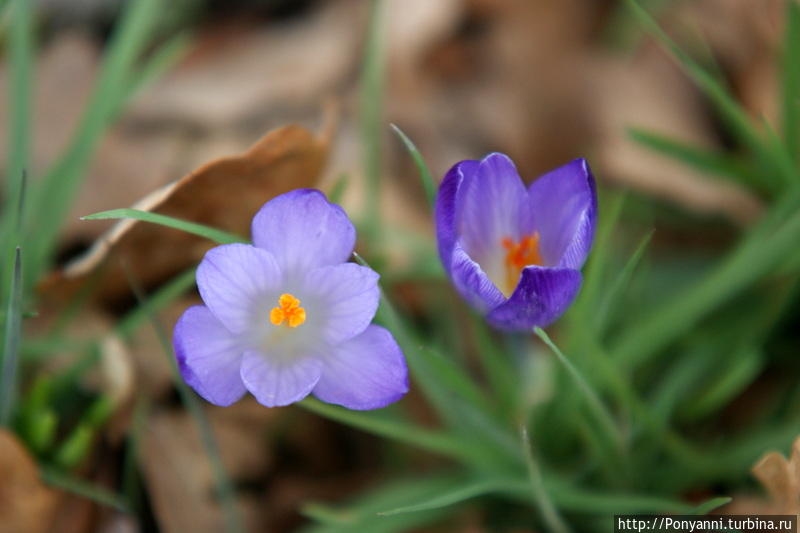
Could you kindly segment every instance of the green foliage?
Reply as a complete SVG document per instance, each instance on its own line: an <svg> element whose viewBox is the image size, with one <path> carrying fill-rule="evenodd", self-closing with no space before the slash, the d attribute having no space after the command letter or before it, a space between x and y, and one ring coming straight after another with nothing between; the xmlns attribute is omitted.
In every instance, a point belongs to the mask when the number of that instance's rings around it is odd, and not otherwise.
<svg viewBox="0 0 800 533"><path fill-rule="evenodd" d="M752 464L764 451L788 446L800 422L800 387L777 391L758 416L732 429L721 425L719 413L730 412L765 371L795 366L781 358L782 325L795 318L800 234L800 173L797 156L800 133L800 7L788 1L783 55L781 123L777 133L751 119L717 75L681 49L635 0L628 0L631 14L675 57L721 116L738 145L713 151L632 127L629 135L643 146L705 174L734 181L762 196L766 212L718 257L691 258L687 252L676 269L651 256L651 227L629 232L632 211L651 209L631 198L601 189L600 223L578 301L552 331L520 336L500 335L448 294L433 242L383 225L380 208L383 59L380 25L382 1L374 0L362 74L361 117L368 198L361 243L382 276L383 292L377 320L393 332L408 359L415 391L429 407L435 425L421 423L401 405L374 412L353 412L309 397L299 405L317 415L437 457L433 473L379 486L339 507L311 501L302 508L310 531L405 531L448 520L466 507L503 510L526 526L552 530L608 530L612 514L666 512L706 514L731 500L722 494L699 505L689 503L687 494L740 488ZM185 47L183 34L152 50L149 41L161 7L156 0L129 2L108 49L92 100L69 147L33 190L27 206L23 200L29 148L34 37L30 3L13 0L7 8L13 21L8 43L11 83L10 152L0 233L2 251L3 341L0 422L13 427L42 464L46 482L124 512L139 512L134 455L148 407L139 402L120 496L74 477L109 415L109 400L102 396L85 399L77 416L67 417L60 398L81 392L81 377L98 363L98 340L72 340L64 327L85 300L78 298L46 337L22 338L22 320L34 299L31 288L48 268L57 232L103 133L137 89L160 74ZM137 288L138 304L116 322L115 333L127 340L148 321L157 330L181 400L199 430L229 531L241 530L234 488L223 467L213 434L199 400L179 377L171 347L156 313L193 287L195 270L189 268L145 298ZM136 209L112 209L84 219L133 219L196 235L220 244L247 240L212 227ZM78 357L62 374L19 381L20 358L33 369L58 349ZM413 159L430 206L435 198L435 181L418 148L398 127L392 126ZM397 296L401 280L427 283L417 314L409 318ZM385 240L405 249L413 264L404 272L385 264ZM336 202L351 180L342 176L329 195ZM402 457L400 466L408 472L414 458Z"/></svg>

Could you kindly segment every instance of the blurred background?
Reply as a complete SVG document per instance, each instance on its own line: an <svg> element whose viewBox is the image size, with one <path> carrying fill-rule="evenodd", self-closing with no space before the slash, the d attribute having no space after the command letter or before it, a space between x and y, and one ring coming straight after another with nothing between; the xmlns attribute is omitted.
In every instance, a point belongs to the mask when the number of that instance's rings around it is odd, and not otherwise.
<svg viewBox="0 0 800 533"><path fill-rule="evenodd" d="M475 366L472 340L470 315L445 281L435 253L432 220L416 166L390 124L396 124L417 146L437 182L452 164L497 150L511 155L525 181L577 157L587 157L599 184L602 217L618 217L602 239L607 277L632 265L605 332L610 339L628 327L625 316L643 313L708 273L789 189L775 184L770 158L752 149L710 93L654 38L627 3L617 0L176 0L140 9L120 0L11 0L3 7L0 121L0 161L7 178L26 170L36 212L27 211L29 227L53 234L28 278L14 435L3 433L0 442L0 532L223 532L227 516L214 489L220 467L246 531L297 531L325 521L325 509L308 503L343 504L402 474L420 477L448 468L448 460L332 422L299 408L264 409L249 397L226 409L186 400L176 386L163 345L181 311L198 300L187 271L212 243L202 240L176 240L174 230L136 227L97 250L90 248L115 222L79 220L84 215L129 206L183 176L181 198L160 211L245 235L254 210L270 196L296 186L314 186L336 196L354 218L379 208L384 233L358 243L413 328L445 347L459 346L468 369ZM693 505L713 496L740 496L741 511L769 509L748 470L761 454L775 449L787 454L800 417L797 241L778 259L687 324L683 340L658 347L659 360L626 375L656 414L700 443L725 446L730 435L751 434L746 449L738 447L724 467L703 471L685 484L669 478L657 452L633 466L642 469L635 490L668 494ZM653 0L641 3L691 59L721 83L767 145L785 131L784 72L800 62L785 59L786 2L781 0ZM514 503L491 497L412 520L357 526L328 515L328 531L541 531ZM231 166L247 175L251 157L267 168L258 180L238 180L219 169L192 171L211 161L244 153L269 131L296 122L316 134L280 131L267 148ZM399 409L424 426L437 428L439 419L412 382L412 392ZM580 350L578 311L552 333L562 346ZM540 449L546 463L570 469L578 462L554 440ZM48 189L70 201L46 210ZM575 530L609 530L582 516ZM160 299L150 315L141 312L143 295ZM213 433L221 462L209 460L208 433ZM559 380L533 390L547 401ZM627 261L642 241L648 250L634 265ZM558 432L558 408L541 418ZM103 259L123 273L99 275ZM203 410L209 427L196 424L195 410ZM765 322L750 336L745 332L757 318ZM370 176L380 175L380 189L370 190ZM144 207L164 202L158 192ZM20 146L25 123L30 142Z"/></svg>

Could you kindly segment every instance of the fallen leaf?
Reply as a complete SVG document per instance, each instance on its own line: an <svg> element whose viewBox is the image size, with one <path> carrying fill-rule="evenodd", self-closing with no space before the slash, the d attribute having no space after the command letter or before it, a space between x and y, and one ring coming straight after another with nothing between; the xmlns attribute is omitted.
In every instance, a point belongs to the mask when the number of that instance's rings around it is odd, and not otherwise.
<svg viewBox="0 0 800 533"><path fill-rule="evenodd" d="M0 429L0 533L36 533L46 531L50 523L59 498L57 492L47 487L42 483L37 465L25 448L13 434L4 429Z"/></svg>
<svg viewBox="0 0 800 533"><path fill-rule="evenodd" d="M272 197L293 189L313 186L326 160L332 129L332 118L322 136L316 136L300 126L288 125L271 131L243 154L214 160L175 182L156 190L132 207L204 224L248 237L250 220L260 206ZM202 238L169 228L133 220L125 220L118 223L95 243L88 252L45 280L41 287L43 293L51 292L64 296L72 295L96 269L102 268L97 277L93 295L102 302L111 302L129 293L129 283L126 270L145 287L153 286L197 262L214 243ZM108 205L109 209L123 206Z"/></svg>

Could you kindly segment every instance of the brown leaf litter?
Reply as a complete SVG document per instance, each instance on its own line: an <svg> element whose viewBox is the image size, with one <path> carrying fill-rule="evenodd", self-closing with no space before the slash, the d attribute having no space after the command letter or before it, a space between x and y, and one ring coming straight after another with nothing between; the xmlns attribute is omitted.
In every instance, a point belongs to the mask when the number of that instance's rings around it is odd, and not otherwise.
<svg viewBox="0 0 800 533"><path fill-rule="evenodd" d="M296 188L313 186L325 163L333 127L330 120L323 134L318 136L299 126L291 125L271 130L244 154L216 159L177 181L153 192L135 204L134 208L200 223L247 237L251 218L263 203L274 196ZM125 269L129 269L133 277L145 287L153 286L197 262L214 243L200 237L176 230L134 220L123 220L102 236L86 254L66 266L64 270L49 277L42 285L42 291L73 294L98 268L102 269L95 280L94 295L101 301L111 301L129 293L129 282ZM123 206L108 206L109 210Z"/></svg>

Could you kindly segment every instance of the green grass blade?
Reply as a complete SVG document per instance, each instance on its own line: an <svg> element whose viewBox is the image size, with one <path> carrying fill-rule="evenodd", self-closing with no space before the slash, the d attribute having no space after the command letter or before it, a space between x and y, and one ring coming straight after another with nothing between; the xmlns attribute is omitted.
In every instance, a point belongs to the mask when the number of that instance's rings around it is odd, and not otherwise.
<svg viewBox="0 0 800 533"><path fill-rule="evenodd" d="M606 285L606 272L609 267L613 253L612 239L622 212L627 197L624 193L613 196L606 208L601 202L601 210L604 214L599 220L599 224L592 253L587 264L584 282L577 300L568 317L582 324L586 322L587 318L598 307L603 289Z"/></svg>
<svg viewBox="0 0 800 533"><path fill-rule="evenodd" d="M2 367L2 375L0 375L0 425L8 426L11 421L16 398L17 378L20 345L22 336L22 264L21 251L18 246L15 251L13 272L6 310L4 333Z"/></svg>
<svg viewBox="0 0 800 533"><path fill-rule="evenodd" d="M764 162L770 165L772 172L763 175L768 178L773 175L781 181L765 181L764 186L770 188L771 192L778 192L782 185L793 182L796 176L796 171L788 154L783 151L775 151L763 141L747 114L736 101L727 88L679 47L666 33L646 10L642 8L637 0L627 0L628 5L642 25L674 56L693 80L716 107L722 117L731 128L733 133Z"/></svg>
<svg viewBox="0 0 800 533"><path fill-rule="evenodd" d="M158 319L152 311L152 305L148 305L147 300L144 296L141 289L132 277L130 272L126 271L130 284L138 302L139 306L149 311L151 322L170 367L174 384L184 405L198 429L202 445L208 458L215 486L215 491L221 503L225 522L225 529L230 533L243 532L244 528L236 503L235 490L226 471L221 458L220 451L213 430L200 402L181 377L171 343L166 332Z"/></svg>
<svg viewBox="0 0 800 533"><path fill-rule="evenodd" d="M220 244L243 243L249 242L248 240L228 232L200 224L156 213L128 208L123 208L100 212L81 217L81 220L124 219L133 219L161 225L203 237Z"/></svg>
<svg viewBox="0 0 800 533"><path fill-rule="evenodd" d="M319 522L300 531L308 533L347 533L358 532L381 533L402 533L416 530L439 519L449 510L445 508L386 516L377 515L384 510L406 506L427 498L433 498L439 495L456 489L467 481L464 476L449 474L438 474L432 476L393 482L384 486L373 488L348 505L335 507L321 503L309 502L302 507L301 513Z"/></svg>
<svg viewBox="0 0 800 533"><path fill-rule="evenodd" d="M334 204L340 204L348 186L349 182L349 176L343 173L338 177L336 181L331 188L328 197L330 202Z"/></svg>
<svg viewBox="0 0 800 533"><path fill-rule="evenodd" d="M623 365L631 367L641 363L664 348L679 336L687 332L702 318L740 291L754 283L767 274L785 259L787 250L793 249L800 240L800 212L793 213L786 222L775 228L774 218L797 204L795 195L787 194L781 200L740 246L731 252L721 263L705 276L681 291L648 314L628 324L623 334L610 351ZM765 235L769 230L773 230L772 235Z"/></svg>
<svg viewBox="0 0 800 533"><path fill-rule="evenodd" d="M310 397L308 397L297 404L319 415L382 437L412 445L440 455L469 463L475 455L473 447L464 441L444 432L427 430L398 419L392 419L380 413L373 413L353 411L325 403Z"/></svg>
<svg viewBox="0 0 800 533"><path fill-rule="evenodd" d="M10 5L10 32L8 44L8 51L10 58L11 82L8 105L10 111L9 124L7 176L9 182L6 189L6 200L13 203L19 196L19 182L15 181L29 165L31 132L31 97L33 90L32 70L34 63L33 1L25 0L13 0ZM11 208L7 213L14 213Z"/></svg>
<svg viewBox="0 0 800 533"><path fill-rule="evenodd" d="M381 224L380 193L381 189L382 117L382 105L384 66L384 35L382 31L383 0L371 0L371 12L361 77L360 114L362 144L364 152L364 170L367 181L366 207L365 214L370 230L374 236L379 236Z"/></svg>
<svg viewBox="0 0 800 533"><path fill-rule="evenodd" d="M800 144L799 140L800 134L800 6L796 1L786 0L786 25L782 69L783 74L782 97L782 131L786 147L796 160L800 155Z"/></svg>
<svg viewBox="0 0 800 533"><path fill-rule="evenodd" d="M128 338L145 322L153 315L163 308L171 303L195 285L195 276L196 268L192 267L174 278L162 286L143 303L124 316L116 325L115 329L121 337Z"/></svg>
<svg viewBox="0 0 800 533"><path fill-rule="evenodd" d="M619 306L621 297L630 281L636 268L641 260L650 242L655 230L651 230L641 241L614 281L605 293L597 311L595 319L595 325L596 331L603 331L608 324L609 319L611 315Z"/></svg>
<svg viewBox="0 0 800 533"><path fill-rule="evenodd" d="M104 506L112 508L124 513L129 511L128 505L125 499L103 487L89 483L83 480L72 477L54 468L46 468L42 470L42 477L45 483L81 497L88 499Z"/></svg>
<svg viewBox="0 0 800 533"><path fill-rule="evenodd" d="M33 282L46 269L59 231L88 166L92 155L102 135L120 109L125 97L130 95L135 63L142 53L154 27L162 12L163 6L159 0L136 0L124 4L125 8L104 58L102 68L91 100L85 111L77 131L67 148L56 163L43 177L33 196L31 211L36 213L35 240L31 242L30 267Z"/></svg>
<svg viewBox="0 0 800 533"><path fill-rule="evenodd" d="M584 376L566 357L543 329L536 327L533 332L547 345L563 366L583 397L587 405L591 410L605 432L608 439L615 444L617 451L621 456L625 456L625 442L613 417L589 382Z"/></svg>
<svg viewBox="0 0 800 533"><path fill-rule="evenodd" d="M524 423L520 428L520 438L526 462L530 487L530 491L533 498L533 503L538 510L544 523L548 525L548 529L555 533L568 533L570 530L553 503L544 482L541 470L534 454L528 431Z"/></svg>
<svg viewBox="0 0 800 533"><path fill-rule="evenodd" d="M699 505L692 510L689 514L700 515L706 515L715 510L731 502L733 498L729 497L717 497L709 500Z"/></svg>
<svg viewBox="0 0 800 533"><path fill-rule="evenodd" d="M415 145L411 140L399 127L394 124L390 124L391 127L400 138L414 161L418 171L425 193L429 205L432 209L435 205L436 191L436 185L430 171L421 154Z"/></svg>
<svg viewBox="0 0 800 533"><path fill-rule="evenodd" d="M726 364L716 366L713 378L705 384L701 392L691 404L691 409L686 410L686 418L690 420L698 420L721 409L746 388L758 375L764 365L763 355L758 348L751 346L745 346L733 352Z"/></svg>
<svg viewBox="0 0 800 533"><path fill-rule="evenodd" d="M632 140L654 151L681 162L690 167L700 172L707 173L734 179L747 185L758 185L758 176L751 175L745 166L732 157L722 153L714 152L655 133L636 128L628 128L628 134Z"/></svg>
<svg viewBox="0 0 800 533"><path fill-rule="evenodd" d="M459 486L450 491L444 492L431 498L427 498L417 503L377 513L382 516L390 516L400 514L411 513L452 506L477 497L497 492L502 490L505 486L492 481L477 481Z"/></svg>

